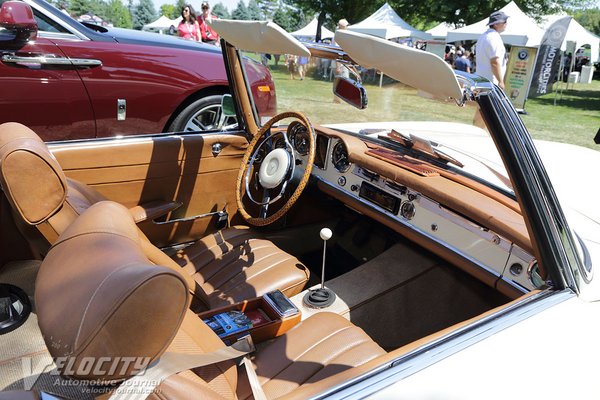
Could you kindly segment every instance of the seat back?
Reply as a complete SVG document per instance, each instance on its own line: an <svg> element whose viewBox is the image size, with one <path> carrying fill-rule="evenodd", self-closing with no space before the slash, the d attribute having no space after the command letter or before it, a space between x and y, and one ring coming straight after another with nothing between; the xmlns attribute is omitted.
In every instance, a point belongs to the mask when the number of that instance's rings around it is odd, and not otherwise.
<svg viewBox="0 0 600 400"><path fill-rule="evenodd" d="M48 248L76 217L96 202L106 200L101 194L88 186L67 178L55 158L44 143L35 132L19 123L10 122L0 125L0 184L13 210L17 225L38 253L44 254ZM38 232L32 231L31 227L35 227ZM41 234L45 240L39 240Z"/></svg>
<svg viewBox="0 0 600 400"><path fill-rule="evenodd" d="M187 284L181 275L172 269L152 264L144 254L135 224L127 209L114 202L101 202L92 206L67 228L51 248L41 266L37 279L35 297L40 328L48 348L62 375L73 378L111 381L125 379L159 358L174 338L185 316L189 303Z"/></svg>

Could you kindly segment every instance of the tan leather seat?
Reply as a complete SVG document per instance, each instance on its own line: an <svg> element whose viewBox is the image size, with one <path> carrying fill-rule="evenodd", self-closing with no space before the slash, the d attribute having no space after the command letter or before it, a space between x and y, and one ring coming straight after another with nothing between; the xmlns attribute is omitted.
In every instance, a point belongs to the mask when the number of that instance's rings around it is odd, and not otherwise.
<svg viewBox="0 0 600 400"><path fill-rule="evenodd" d="M143 233L138 229L146 254L151 261L178 270L182 268L188 272L184 276L194 296L193 308L198 311L208 309L254 297L278 289L290 296L302 291L309 277L309 270L294 257L284 252L271 242L262 238L258 233L246 227L232 227L208 236L179 252L175 256L175 262L150 243ZM31 244L44 254L48 247L78 216L92 205L107 199L91 187L66 177L58 163L45 144L32 130L18 123L5 123L0 126L0 182L7 198L13 209L16 221Z"/></svg>
<svg viewBox="0 0 600 400"><path fill-rule="evenodd" d="M90 357L101 357L106 366L106 357L147 357L151 364L165 351L192 354L204 354L224 347L223 343L208 326L187 308L187 284L177 272L165 267L152 265L146 257L134 225L123 207L111 202L102 202L92 206L63 233L43 261L37 280L36 300L39 324L52 357L67 357L68 371L62 370L63 375L77 379L120 379L129 377L134 371L130 368L123 372L117 367L113 375L94 375L99 368L89 367ZM268 398L295 397L307 392L318 393L334 382L336 374L364 364L386 353L359 328L335 313L319 313L304 321L257 352L253 361L260 383ZM232 360L173 375L160 385L154 399L244 399L252 396L246 379Z"/></svg>

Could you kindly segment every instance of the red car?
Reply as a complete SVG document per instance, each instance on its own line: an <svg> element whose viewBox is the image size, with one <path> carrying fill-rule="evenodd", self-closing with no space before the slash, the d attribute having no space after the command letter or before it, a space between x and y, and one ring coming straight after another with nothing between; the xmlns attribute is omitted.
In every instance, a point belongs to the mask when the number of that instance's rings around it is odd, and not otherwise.
<svg viewBox="0 0 600 400"><path fill-rule="evenodd" d="M229 91L227 78L220 48L169 36L118 28L110 28L80 23L42 0L24 0L25 8L21 2L0 0L2 7L0 13L0 122L15 121L29 126L47 141L150 133L211 130L224 121L220 118L221 96ZM250 59L246 59L246 65L252 80L251 87L258 100L256 105L261 115L275 115L276 102L274 86L268 69Z"/></svg>

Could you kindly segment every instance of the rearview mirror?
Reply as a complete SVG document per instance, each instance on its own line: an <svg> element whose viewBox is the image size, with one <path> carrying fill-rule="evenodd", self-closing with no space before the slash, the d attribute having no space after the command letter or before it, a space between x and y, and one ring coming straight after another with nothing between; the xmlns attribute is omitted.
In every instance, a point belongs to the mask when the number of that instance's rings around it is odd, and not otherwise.
<svg viewBox="0 0 600 400"><path fill-rule="evenodd" d="M367 108L368 102L366 91L359 83L349 79L341 77L337 77L334 82L333 90L334 94L349 104L359 109L363 109Z"/></svg>
<svg viewBox="0 0 600 400"><path fill-rule="evenodd" d="M37 39L38 26L33 14L31 7L27 4L21 1L5 1L0 8L0 27L4 28L8 31L14 33L16 41L28 41Z"/></svg>

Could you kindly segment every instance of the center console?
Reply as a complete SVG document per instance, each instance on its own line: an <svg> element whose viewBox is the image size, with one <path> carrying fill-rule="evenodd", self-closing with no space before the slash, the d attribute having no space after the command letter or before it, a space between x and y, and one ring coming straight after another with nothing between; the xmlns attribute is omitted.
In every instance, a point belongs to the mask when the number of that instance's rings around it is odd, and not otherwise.
<svg viewBox="0 0 600 400"><path fill-rule="evenodd" d="M298 323L301 319L301 312L281 291L277 290L262 296L198 314L198 316L227 344L231 344L241 337L249 333L255 344L282 335Z"/></svg>

